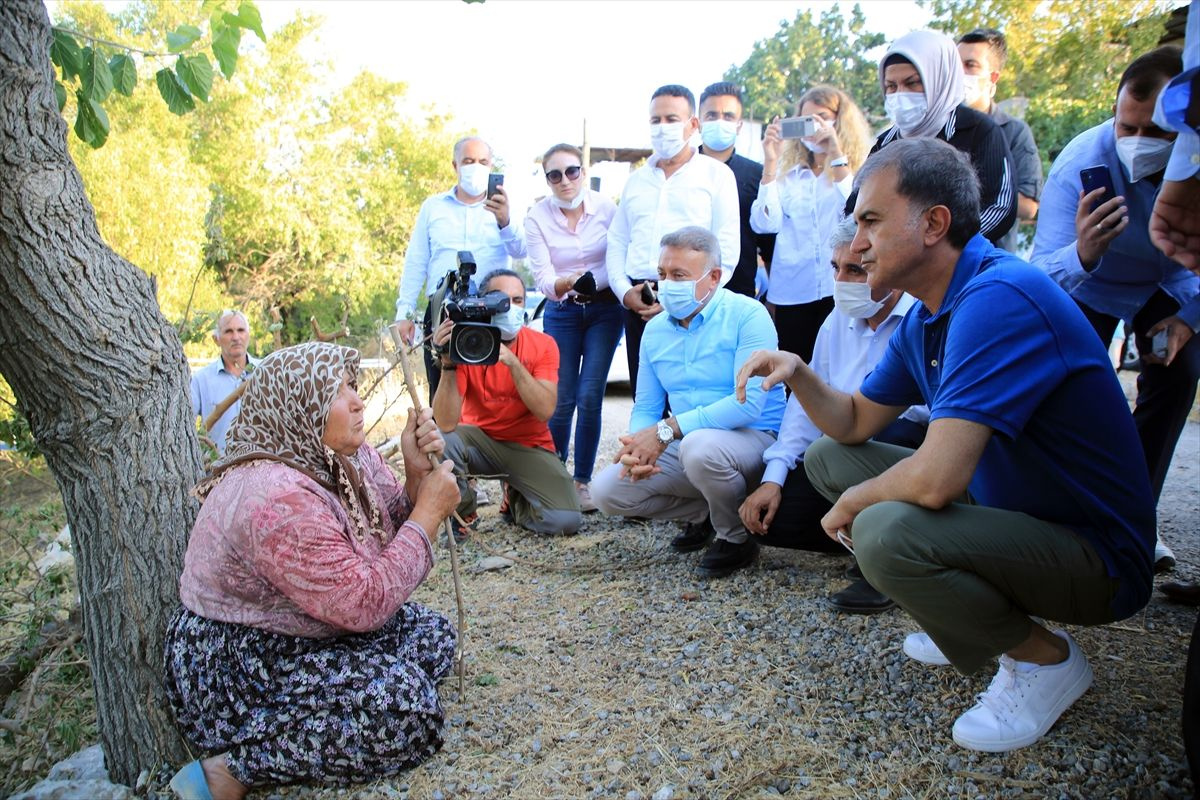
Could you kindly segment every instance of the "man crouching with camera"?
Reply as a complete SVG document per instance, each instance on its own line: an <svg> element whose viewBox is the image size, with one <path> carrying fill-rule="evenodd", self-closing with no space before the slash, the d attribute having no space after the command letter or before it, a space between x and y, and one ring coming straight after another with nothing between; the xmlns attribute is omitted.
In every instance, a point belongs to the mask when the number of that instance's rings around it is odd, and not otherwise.
<svg viewBox="0 0 1200 800"><path fill-rule="evenodd" d="M509 297L509 308L492 316L490 323L500 329L499 361L490 365L455 363L447 351L455 324L449 317L436 329L432 341L437 350L442 376L433 399L434 416L446 439L445 456L456 464L462 501L457 511L468 523L475 517L476 495L467 482L467 475L503 475L507 493L500 509L514 523L543 534L574 534L582 520L573 480L557 456L547 422L557 406L558 347L550 336L525 327L525 287L521 276L504 268L490 273L480 288L480 296L496 290Z"/></svg>

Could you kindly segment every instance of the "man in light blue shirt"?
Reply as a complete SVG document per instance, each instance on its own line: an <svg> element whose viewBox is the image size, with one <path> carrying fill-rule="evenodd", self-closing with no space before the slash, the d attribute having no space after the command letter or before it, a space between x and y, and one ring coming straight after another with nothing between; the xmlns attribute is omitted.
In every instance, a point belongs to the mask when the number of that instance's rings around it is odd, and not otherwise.
<svg viewBox="0 0 1200 800"><path fill-rule="evenodd" d="M212 338L220 348L219 357L192 375L190 389L193 413L206 420L217 405L237 389L240 384L248 378L257 362L248 353L249 330L246 318L240 311L226 310L219 314ZM233 403L213 425L207 434L220 455L224 455L226 434L239 409L240 400Z"/></svg>
<svg viewBox="0 0 1200 800"><path fill-rule="evenodd" d="M745 405L733 393L738 369L755 350L777 348L777 336L769 316L761 303L722 288L720 248L715 235L695 225L664 236L661 241L658 298L665 312L648 321L640 346L641 377L638 383L629 434L622 436L619 456L592 482L592 499L603 513L684 521L684 531L671 544L680 553L702 549L714 533L716 538L702 558L697 572L706 577L723 577L753 562L758 550L738 515L749 484L757 484L763 472L762 452L774 442L786 404L781 385L763 392L760 378L750 382ZM662 417L669 400L671 416Z"/></svg>
<svg viewBox="0 0 1200 800"><path fill-rule="evenodd" d="M433 293L445 275L458 268L457 253L470 250L478 268L473 278L478 286L493 270L511 268L511 258L523 258L526 254L524 237L519 225L511 219L506 193L501 185L488 197L488 176L492 171L493 153L488 143L477 137L466 137L455 144L453 164L459 180L452 190L432 196L422 204L410 238L396 304L396 319L402 337L412 344L415 333L416 308L423 289L427 297ZM425 361L432 400L440 373L427 348ZM423 329L427 335L435 328L427 305L423 319Z"/></svg>
<svg viewBox="0 0 1200 800"><path fill-rule="evenodd" d="M1031 260L1072 296L1107 347L1119 321L1132 322L1142 366L1134 416L1157 502L1178 439L1195 400L1200 369L1200 339L1192 335L1200 329L1200 278L1161 253L1151 241L1147 227L1175 136L1152 122L1157 97L1182 65L1179 47L1164 46L1138 57L1126 68L1118 87L1114 118L1086 131L1070 142L1053 164L1043 196ZM1102 188L1083 195L1080 170L1098 165L1108 168L1117 197L1102 197ZM1175 559L1162 544L1155 553L1158 570L1172 567ZM1165 352L1154 353L1154 335L1166 332Z"/></svg>

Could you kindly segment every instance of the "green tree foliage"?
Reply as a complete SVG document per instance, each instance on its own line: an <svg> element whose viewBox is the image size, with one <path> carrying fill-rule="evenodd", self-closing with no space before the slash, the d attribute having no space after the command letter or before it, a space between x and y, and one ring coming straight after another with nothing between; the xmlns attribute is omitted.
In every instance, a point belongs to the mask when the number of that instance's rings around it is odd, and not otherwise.
<svg viewBox="0 0 1200 800"><path fill-rule="evenodd" d="M250 315L258 353L270 348L274 315L283 320L282 342L309 339L308 317L315 316L325 331L335 329L347 312L352 333L369 337L377 320L391 318L402 258L421 201L452 184L451 145L461 132L449 130L449 121L433 112L409 108L405 85L364 72L339 91L331 90L331 69L305 55L305 46L321 22L300 16L261 46L243 50L234 80L209 82L206 75L179 69L177 58L138 57L136 65L140 78L129 97L110 94L104 103L113 120L105 148L93 149L81 139L70 144L96 211L102 233L115 250L156 277L160 305L169 319L180 321L185 341L204 343L196 352L209 352L212 320L221 308L237 306ZM126 42L141 51L199 46L211 4L135 2L113 15L94 1L62 5L59 26L96 39ZM176 116L159 86L166 69L187 89L193 112ZM212 40L219 70L222 55L237 54ZM226 26L217 32L229 39L238 28ZM74 97L63 112L72 119Z"/></svg>
<svg viewBox="0 0 1200 800"><path fill-rule="evenodd" d="M749 58L741 65L730 67L724 77L741 85L744 92L744 106L754 119L763 120L794 114L797 100L809 88L821 82L846 90L871 118L882 117L882 99L877 77L877 63L865 57L866 51L884 42L883 34L867 32L864 15L856 3L846 18L836 4L824 10L817 19L810 10L797 12L793 22L781 21L779 30L771 37L756 43Z"/></svg>
<svg viewBox="0 0 1200 800"><path fill-rule="evenodd" d="M408 122L404 85L364 73L332 96L320 90L330 79L324 66L307 60L301 48L319 24L314 18L299 18L273 35L265 59L247 59L242 79L195 114L195 156L217 180L211 219L209 258L237 299L266 313L277 308L283 320L285 342L308 338L308 318L315 315L326 330L334 328L348 309L352 332L370 333L377 319L390 318L402 256L421 201L453 183L450 152L454 139L439 116Z"/></svg>
<svg viewBox="0 0 1200 800"><path fill-rule="evenodd" d="M934 27L956 37L977 27L991 27L1004 31L1008 44L1008 63L997 89L997 101L1018 95L1029 100L1026 116L1047 167L1072 137L1110 116L1121 72L1135 57L1155 47L1163 33L1170 5L1157 0L1092 0L1084 6L1073 0L1052 0L1036 3L1025 0L923 0L935 16Z"/></svg>
<svg viewBox="0 0 1200 800"><path fill-rule="evenodd" d="M166 53L143 48L126 39L118 41L65 23L54 26L50 55L60 79L55 86L60 110L65 110L72 94L75 122L73 129L78 138L95 149L105 145L112 126L104 104L115 94L131 98L138 85L138 70L133 55L139 55L145 63L161 65L155 73L155 86L171 113L184 114L196 108L196 101L208 103L215 72L207 51L211 51L226 79L231 78L237 63L242 30L252 31L265 42L260 13L252 0L244 0L235 6L226 0L204 0L200 3L180 4L170 11L193 13L204 20L199 25L183 22L150 41L166 41ZM124 33L143 40L155 32L152 27L138 25L155 15L138 11L124 14ZM119 26L101 22L95 13L84 10L83 16L111 31Z"/></svg>

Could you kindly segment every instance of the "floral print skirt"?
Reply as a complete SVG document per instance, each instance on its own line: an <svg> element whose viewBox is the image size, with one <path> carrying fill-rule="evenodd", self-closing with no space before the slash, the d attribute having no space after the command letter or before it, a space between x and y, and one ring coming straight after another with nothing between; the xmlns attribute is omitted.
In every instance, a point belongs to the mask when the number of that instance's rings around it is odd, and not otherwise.
<svg viewBox="0 0 1200 800"><path fill-rule="evenodd" d="M391 776L424 760L441 748L444 717L435 684L452 669L457 633L445 617L416 603L407 603L377 631L321 639L290 636L237 624L213 621L181 608L168 624L164 657L167 694L182 733L204 756L227 753L230 773L246 786L299 782L352 783Z"/></svg>

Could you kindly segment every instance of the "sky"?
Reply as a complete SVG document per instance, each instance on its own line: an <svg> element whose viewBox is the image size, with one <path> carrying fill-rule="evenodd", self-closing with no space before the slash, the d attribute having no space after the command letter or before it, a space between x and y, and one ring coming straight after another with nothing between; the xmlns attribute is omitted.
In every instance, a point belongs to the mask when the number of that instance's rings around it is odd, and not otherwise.
<svg viewBox="0 0 1200 800"><path fill-rule="evenodd" d="M698 96L705 86L720 79L729 67L744 62L756 41L770 37L799 11L811 8L816 16L833 3L768 0L496 0L470 4L457 0L406 0L402 2L351 0L258 0L268 35L300 11L325 17L311 54L331 61L337 84L345 83L363 69L406 84L414 106L433 104L439 112L453 114L455 127L474 129L492 144L495 154L505 164L506 186L517 202L525 192L538 192L535 159L551 145L563 141L581 144L585 118L588 140L593 146L648 147L648 105L652 90L666 83L682 83ZM910 0L866 0L861 3L869 30L883 32L888 40L924 24L930 13ZM845 13L853 3L841 2Z"/></svg>

